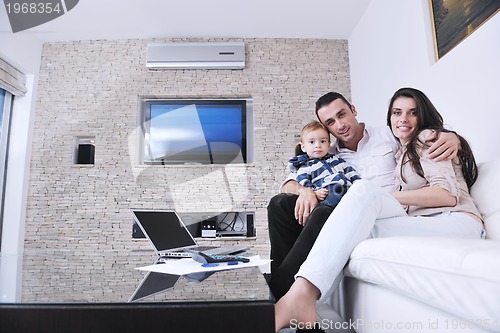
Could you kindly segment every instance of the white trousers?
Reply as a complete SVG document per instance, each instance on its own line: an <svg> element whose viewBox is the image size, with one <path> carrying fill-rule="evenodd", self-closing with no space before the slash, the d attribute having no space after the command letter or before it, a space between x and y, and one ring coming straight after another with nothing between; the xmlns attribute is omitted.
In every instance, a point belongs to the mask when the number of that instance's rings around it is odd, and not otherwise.
<svg viewBox="0 0 500 333"><path fill-rule="evenodd" d="M306 260L301 266L296 276L305 278L318 288L321 293L320 302L326 300L337 287L342 275L342 271L349 259L351 253L358 243L371 237L410 236L443 237L478 238L484 237L484 229L476 220L466 214L455 212L446 212L427 216L409 217L398 201L379 187L366 180L361 180L354 183L326 221Z"/></svg>

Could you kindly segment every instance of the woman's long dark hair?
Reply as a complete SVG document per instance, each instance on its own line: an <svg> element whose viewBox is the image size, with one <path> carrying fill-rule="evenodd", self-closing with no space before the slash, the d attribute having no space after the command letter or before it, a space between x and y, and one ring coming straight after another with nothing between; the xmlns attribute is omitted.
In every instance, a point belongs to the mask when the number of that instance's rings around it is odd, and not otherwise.
<svg viewBox="0 0 500 333"><path fill-rule="evenodd" d="M478 176L478 171L476 162L470 146L466 140L455 132L445 129L443 123L443 118L429 99L423 92L413 88L402 88L395 92L390 101L387 116L387 124L391 129L391 117L393 105L395 100L400 97L406 97L414 99L416 105L417 129L412 135L407 145L403 158L402 168L404 163L410 163L411 167L419 176L424 177L417 149L427 144L418 139L420 132L424 130L429 129L440 132L451 132L457 135L460 141L460 149L457 155L460 161L462 172L468 188L472 187ZM404 176L401 178L405 181Z"/></svg>

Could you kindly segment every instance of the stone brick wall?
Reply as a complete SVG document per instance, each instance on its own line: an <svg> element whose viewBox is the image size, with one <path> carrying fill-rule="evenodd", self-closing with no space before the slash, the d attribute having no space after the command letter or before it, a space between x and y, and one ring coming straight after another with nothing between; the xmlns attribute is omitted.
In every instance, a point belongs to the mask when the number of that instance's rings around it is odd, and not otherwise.
<svg viewBox="0 0 500 333"><path fill-rule="evenodd" d="M177 70L149 71L145 65L147 43L173 40L113 40L46 43L43 49L34 127L25 244L26 249L40 248L57 249L92 247L95 251L149 249L145 240L133 240L131 236L132 220L129 209L134 207L164 209L175 209L180 212L199 211L255 211L257 235L256 239L229 241L224 243L245 243L252 247L252 252L265 256L269 254L266 208L269 199L277 192L286 172L286 160L291 156L300 128L314 117L314 102L322 94L331 90L342 92L350 99L350 85L347 40L273 39L244 39L246 50L246 68L242 70ZM252 97L254 106L254 163L245 165L140 166L136 157L139 95L183 98ZM73 165L74 137L95 137L95 165ZM208 41L196 39L184 41Z"/></svg>

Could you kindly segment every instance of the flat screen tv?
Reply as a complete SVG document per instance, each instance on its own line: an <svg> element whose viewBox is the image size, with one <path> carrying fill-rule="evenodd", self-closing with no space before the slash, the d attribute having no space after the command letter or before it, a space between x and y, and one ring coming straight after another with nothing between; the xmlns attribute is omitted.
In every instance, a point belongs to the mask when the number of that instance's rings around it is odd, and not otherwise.
<svg viewBox="0 0 500 333"><path fill-rule="evenodd" d="M141 100L141 118L144 142L143 149L143 164L214 164L247 163L252 162L252 99L150 99L146 98Z"/></svg>

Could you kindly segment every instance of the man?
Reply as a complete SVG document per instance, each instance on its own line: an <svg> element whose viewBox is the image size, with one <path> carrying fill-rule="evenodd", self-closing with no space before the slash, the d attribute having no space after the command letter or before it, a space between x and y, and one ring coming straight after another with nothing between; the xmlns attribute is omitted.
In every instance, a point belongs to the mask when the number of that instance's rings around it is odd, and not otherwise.
<svg viewBox="0 0 500 333"><path fill-rule="evenodd" d="M294 176L290 175L282 187L282 193L272 198L268 206L268 218L271 247L271 277L268 283L276 299L280 298L288 291L294 280L294 276L306 258L313 244L323 225L334 208L327 206L317 206L317 199L312 189L304 187L292 180ZM318 99L316 103L316 114L320 122L324 124L336 139L331 148L331 152L344 160L356 170L362 178L370 180L388 191L394 190L394 178L393 174L396 164L395 155L399 148L399 144L387 126L381 127L371 127L357 121L357 111L354 105L350 104L344 96L335 92L329 92ZM430 157L436 160L450 159L456 156L459 146L459 141L454 133L441 133L436 141L430 148Z"/></svg>

